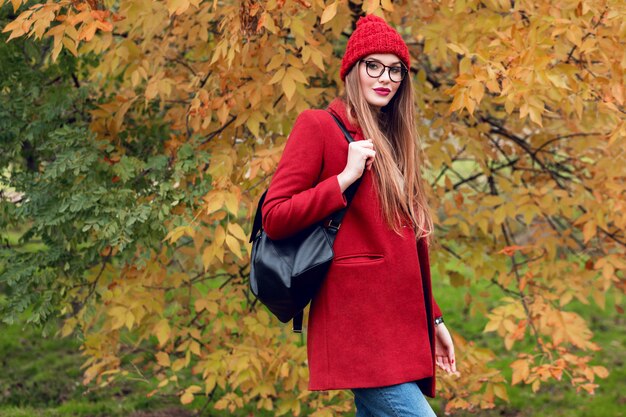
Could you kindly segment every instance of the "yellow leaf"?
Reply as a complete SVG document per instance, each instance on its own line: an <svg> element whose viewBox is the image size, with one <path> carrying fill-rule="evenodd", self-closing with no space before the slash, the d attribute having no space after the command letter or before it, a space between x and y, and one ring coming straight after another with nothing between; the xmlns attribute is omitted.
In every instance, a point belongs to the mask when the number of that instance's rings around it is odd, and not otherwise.
<svg viewBox="0 0 626 417"><path fill-rule="evenodd" d="M208 203L204 206L208 215L209 214L221 209L224 203L224 194L220 192L210 192L204 197L204 201Z"/></svg>
<svg viewBox="0 0 626 417"><path fill-rule="evenodd" d="M220 225L216 226L215 231L214 244L217 246L223 246L226 235L224 228Z"/></svg>
<svg viewBox="0 0 626 417"><path fill-rule="evenodd" d="M483 333L499 330L498 329L501 323L501 321L497 319L490 319L490 320L487 324L483 330Z"/></svg>
<svg viewBox="0 0 626 417"><path fill-rule="evenodd" d="M503 197L492 195L487 195L482 199L481 204L482 206L491 207L501 204L504 202L502 198Z"/></svg>
<svg viewBox="0 0 626 417"><path fill-rule="evenodd" d="M193 353L198 356L200 356L200 344L196 341L191 341L189 347L189 351Z"/></svg>
<svg viewBox="0 0 626 417"><path fill-rule="evenodd" d="M310 415L310 417L333 417L333 412L328 408L321 408L323 409L319 409Z"/></svg>
<svg viewBox="0 0 626 417"><path fill-rule="evenodd" d="M540 380L538 379L532 383L531 388L533 392L537 392L540 386Z"/></svg>
<svg viewBox="0 0 626 417"><path fill-rule="evenodd" d="M502 384L494 384L494 392L496 396L508 402L509 401L505 386Z"/></svg>
<svg viewBox="0 0 626 417"><path fill-rule="evenodd" d="M205 383L205 393L207 394L211 393L214 389L216 385L216 376L213 374L211 374L206 378Z"/></svg>
<svg viewBox="0 0 626 417"><path fill-rule="evenodd" d="M325 24L326 23L334 18L337 12L337 7L338 1L336 1L330 5L326 6L322 14L320 22L321 24Z"/></svg>
<svg viewBox="0 0 626 417"><path fill-rule="evenodd" d="M287 74L294 80L301 83L308 84L308 81L302 71L292 66L287 68Z"/></svg>
<svg viewBox="0 0 626 417"><path fill-rule="evenodd" d="M200 312L204 309L206 308L207 304L209 301L205 299L197 299L194 304L195 310L196 312Z"/></svg>
<svg viewBox="0 0 626 417"><path fill-rule="evenodd" d="M463 90L459 90L455 95L449 109L448 110L448 114L449 114L464 107L464 92Z"/></svg>
<svg viewBox="0 0 626 417"><path fill-rule="evenodd" d="M61 333L61 337L65 337L71 334L74 330L76 326L77 322L76 318L71 318L67 320L66 320L62 328Z"/></svg>
<svg viewBox="0 0 626 417"><path fill-rule="evenodd" d="M529 372L529 364L528 360L524 359L519 359L510 364L510 367L513 369L511 385L514 385L528 378Z"/></svg>
<svg viewBox="0 0 626 417"><path fill-rule="evenodd" d="M228 226L228 230L230 234L231 234L238 239L242 241L248 241L248 237L247 236L240 225L236 223L230 223Z"/></svg>
<svg viewBox="0 0 626 417"><path fill-rule="evenodd" d="M185 12L188 8L190 4L189 0L168 0L167 2L167 6L170 17L174 14L179 15Z"/></svg>
<svg viewBox="0 0 626 417"><path fill-rule="evenodd" d="M177 227L169 232L162 241L165 241L169 239L171 243L175 243L181 237L186 234L193 237L194 233L194 229L187 225L183 225L185 226L181 226Z"/></svg>
<svg viewBox="0 0 626 417"><path fill-rule="evenodd" d="M182 404L188 404L192 402L194 398L194 394L187 391L185 391L185 393L181 396L180 400Z"/></svg>
<svg viewBox="0 0 626 417"><path fill-rule="evenodd" d="M156 335L159 341L159 346L163 346L171 336L171 330L168 321L164 319L161 319L154 328L155 335Z"/></svg>
<svg viewBox="0 0 626 417"><path fill-rule="evenodd" d="M548 74L547 77L553 85L557 87L562 88L569 90L572 90L568 86L565 80L566 76L565 75L557 74Z"/></svg>
<svg viewBox="0 0 626 417"><path fill-rule="evenodd" d="M126 326L129 330L132 329L133 323L134 325L135 318L134 313L133 315L132 311L128 310L128 312L126 315L125 320L125 324Z"/></svg>
<svg viewBox="0 0 626 417"><path fill-rule="evenodd" d="M52 52L52 61L55 63L62 49L63 45L60 41L58 42L56 42L57 37L55 37L55 41L54 46Z"/></svg>
<svg viewBox="0 0 626 417"><path fill-rule="evenodd" d="M531 121L532 121L542 127L543 127L542 122L541 110L533 106L529 106L529 112Z"/></svg>
<svg viewBox="0 0 626 417"><path fill-rule="evenodd" d="M592 289L591 294L596 304L604 310L606 301L605 299L605 295L604 291Z"/></svg>
<svg viewBox="0 0 626 417"><path fill-rule="evenodd" d="M239 243L233 236L229 235L225 238L227 245L232 252L241 260L243 260L243 257L241 252L241 248Z"/></svg>
<svg viewBox="0 0 626 417"><path fill-rule="evenodd" d="M160 351L156 355L157 363L163 367L169 367L171 363L170 360L169 355L165 352Z"/></svg>
<svg viewBox="0 0 626 417"><path fill-rule="evenodd" d="M596 222L592 220L593 221L589 221L584 225L583 230L584 243L587 243L590 239L596 235Z"/></svg>
<svg viewBox="0 0 626 417"><path fill-rule="evenodd" d="M471 232L467 223L459 220L458 227L463 235L467 236L471 236Z"/></svg>
<svg viewBox="0 0 626 417"><path fill-rule="evenodd" d="M215 247L215 251L214 254L223 264L224 260L224 247L221 245L217 247Z"/></svg>
<svg viewBox="0 0 626 417"><path fill-rule="evenodd" d="M202 389L200 386L196 385L190 385L186 390L186 392L190 392L190 393L194 394L198 393L202 391Z"/></svg>
<svg viewBox="0 0 626 417"><path fill-rule="evenodd" d="M172 371L177 372L187 365L187 361L186 358L179 358L175 360L171 367Z"/></svg>
<svg viewBox="0 0 626 417"><path fill-rule="evenodd" d="M468 51L463 48L462 46L452 43L446 43L447 47L453 51L459 54L464 55L468 54Z"/></svg>
<svg viewBox="0 0 626 417"><path fill-rule="evenodd" d="M270 61L265 70L269 73L279 67L284 62L284 58L285 58L284 54L275 54Z"/></svg>
<svg viewBox="0 0 626 417"><path fill-rule="evenodd" d="M21 5L23 1L24 0L11 0L11 1L13 8L14 13L16 12Z"/></svg>
<svg viewBox="0 0 626 417"><path fill-rule="evenodd" d="M270 80L267 85L271 85L276 83L282 80L285 75L286 71L284 67L281 67L274 75Z"/></svg>
<svg viewBox="0 0 626 417"><path fill-rule="evenodd" d="M70 38L66 36L64 36L62 42L65 48L71 52L74 56L78 56L78 52L76 46L76 42Z"/></svg>
<svg viewBox="0 0 626 417"><path fill-rule="evenodd" d="M278 29L272 16L268 13L263 13L262 18L262 26L264 27L271 32L271 33L276 34Z"/></svg>
<svg viewBox="0 0 626 417"><path fill-rule="evenodd" d="M574 44L579 47L581 46L582 32L582 31L579 27L575 25L571 25L569 29L566 32L566 38L572 42Z"/></svg>
<svg viewBox="0 0 626 417"><path fill-rule="evenodd" d="M248 118L246 121L246 125L250 131L255 137L259 137L259 121L256 119L252 118Z"/></svg>
<svg viewBox="0 0 626 417"><path fill-rule="evenodd" d="M389 11L394 11L393 2L392 4L391 0L382 0L381 3L383 9Z"/></svg>
<svg viewBox="0 0 626 417"><path fill-rule="evenodd" d="M88 42L91 41L94 36L97 29L97 21L92 21L82 25L80 31L79 30L78 40L83 40L83 39Z"/></svg>
<svg viewBox="0 0 626 417"><path fill-rule="evenodd" d="M213 245L206 246L203 252L202 257L203 266L205 270L206 271L210 265L212 260L214 256L214 249Z"/></svg>
<svg viewBox="0 0 626 417"><path fill-rule="evenodd" d="M268 313L263 309L259 309L257 313L257 317L259 321L262 325L267 326L270 324L270 318Z"/></svg>
<svg viewBox="0 0 626 417"><path fill-rule="evenodd" d="M130 311L125 307L120 306L116 306L109 309L107 313L114 318L111 327L113 330L121 328L126 322L126 316Z"/></svg>
<svg viewBox="0 0 626 417"><path fill-rule="evenodd" d="M380 4L380 0L364 0L362 6L362 10L367 14L371 14L378 9Z"/></svg>
<svg viewBox="0 0 626 417"><path fill-rule="evenodd" d="M608 369L603 366L593 366L592 368L596 375L601 378L607 378L609 374Z"/></svg>
<svg viewBox="0 0 626 417"><path fill-rule="evenodd" d="M323 56L321 52L316 50L313 50L311 54L311 58L313 62L320 70L324 71L325 69L323 61Z"/></svg>
<svg viewBox="0 0 626 417"><path fill-rule="evenodd" d="M290 74L285 74L284 78L282 80L282 87L286 97L287 97L288 101L292 98L295 92L296 88L296 84L294 80L288 75Z"/></svg>
<svg viewBox="0 0 626 417"><path fill-rule="evenodd" d="M239 201L236 194L231 193L225 193L224 197L225 199L225 203L227 210L231 213L236 216L238 212Z"/></svg>

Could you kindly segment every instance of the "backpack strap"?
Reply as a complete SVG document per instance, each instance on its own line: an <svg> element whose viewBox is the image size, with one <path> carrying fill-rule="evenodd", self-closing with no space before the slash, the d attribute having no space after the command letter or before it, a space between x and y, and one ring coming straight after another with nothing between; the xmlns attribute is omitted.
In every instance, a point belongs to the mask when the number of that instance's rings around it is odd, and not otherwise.
<svg viewBox="0 0 626 417"><path fill-rule="evenodd" d="M257 205L257 208L253 223L253 226L249 243L252 243L258 236L262 228L262 208L268 189L266 189L263 193Z"/></svg>
<svg viewBox="0 0 626 417"><path fill-rule="evenodd" d="M362 176L348 187L345 192L347 202L347 206L331 215L330 220L327 224L328 228L337 232L341 223L362 179ZM293 333L302 333L303 311L300 311L292 320ZM328 112L333 118L341 130L344 136L349 143L353 142L354 140L342 122L331 112L327 110Z"/></svg>
<svg viewBox="0 0 626 417"><path fill-rule="evenodd" d="M300 312L296 314L292 320L293 328L293 332L296 333L302 333L303 313L303 311L300 311Z"/></svg>
<svg viewBox="0 0 626 417"><path fill-rule="evenodd" d="M363 176L361 176L352 184L345 190L345 194L347 202L346 207L332 214L327 224L328 228L337 232L345 214L362 180ZM333 113L327 110L328 112L333 118L341 130L345 137L348 142L350 143L354 142L354 140L340 119L336 117Z"/></svg>

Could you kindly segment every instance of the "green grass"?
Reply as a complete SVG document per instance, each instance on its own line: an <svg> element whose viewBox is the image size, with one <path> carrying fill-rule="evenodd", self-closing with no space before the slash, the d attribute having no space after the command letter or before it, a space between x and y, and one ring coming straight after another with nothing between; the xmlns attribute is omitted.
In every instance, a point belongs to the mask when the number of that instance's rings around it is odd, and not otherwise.
<svg viewBox="0 0 626 417"><path fill-rule="evenodd" d="M51 336L45 337L37 330L19 325L0 327L0 369L0 417L36 416L49 417L63 416L116 417L128 417L132 412L142 410L160 409L179 405L177 399L145 398L146 388L130 382L122 383L118 386L89 392L82 384L82 371L80 367L84 360L79 351L79 342L72 338L59 339Z"/></svg>

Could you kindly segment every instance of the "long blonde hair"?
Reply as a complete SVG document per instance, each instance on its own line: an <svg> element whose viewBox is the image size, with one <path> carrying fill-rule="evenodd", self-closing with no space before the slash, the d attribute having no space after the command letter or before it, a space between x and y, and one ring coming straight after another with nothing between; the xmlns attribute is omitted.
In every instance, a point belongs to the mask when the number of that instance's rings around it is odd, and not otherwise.
<svg viewBox="0 0 626 417"><path fill-rule="evenodd" d="M390 228L400 235L402 219L410 219L416 238L426 237L431 241L434 228L431 213L420 170L422 164L420 139L415 126L416 116L412 80L410 73L403 79L397 92L388 105L378 111L370 106L362 92L358 70L359 61L345 77L345 92L341 98L346 104L347 115L351 123L361 127L364 137L372 139L376 153L372 167L383 216Z"/></svg>

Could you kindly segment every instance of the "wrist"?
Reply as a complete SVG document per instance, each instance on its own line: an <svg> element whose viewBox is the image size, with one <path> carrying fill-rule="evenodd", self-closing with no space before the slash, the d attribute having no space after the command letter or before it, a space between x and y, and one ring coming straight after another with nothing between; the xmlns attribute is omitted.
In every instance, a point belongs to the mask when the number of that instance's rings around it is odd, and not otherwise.
<svg viewBox="0 0 626 417"><path fill-rule="evenodd" d="M337 175L337 178L342 192L346 192L345 191L355 180L352 175L349 174L344 171L343 172Z"/></svg>

